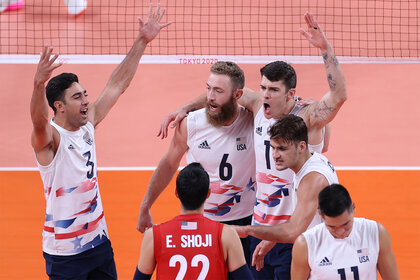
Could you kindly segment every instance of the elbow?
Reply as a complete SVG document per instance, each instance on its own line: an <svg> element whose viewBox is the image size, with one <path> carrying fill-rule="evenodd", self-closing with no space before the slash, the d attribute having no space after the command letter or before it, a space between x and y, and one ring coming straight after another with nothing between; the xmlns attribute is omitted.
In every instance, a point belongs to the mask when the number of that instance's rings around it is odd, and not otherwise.
<svg viewBox="0 0 420 280"><path fill-rule="evenodd" d="M345 84L343 84L341 89L340 90L341 94L339 94L340 98L340 100L339 100L342 105L347 99L348 98L348 94L347 89Z"/></svg>
<svg viewBox="0 0 420 280"><path fill-rule="evenodd" d="M294 242L299 236L302 232L297 229L293 229L289 228L288 229L283 231L277 230L276 231L276 226L272 226L274 227L271 227L271 232L272 234L270 238L262 238L271 241L281 243L294 243Z"/></svg>
<svg viewBox="0 0 420 280"><path fill-rule="evenodd" d="M303 231L305 231L304 229L298 226L292 226L294 227L290 227L288 231L286 232L287 234L283 237L285 237L285 241L284 239L283 242L292 243L294 243L297 238L301 235Z"/></svg>
<svg viewBox="0 0 420 280"><path fill-rule="evenodd" d="M302 232L296 231L294 231L290 233L286 238L285 242L290 243L294 243L297 238L299 237Z"/></svg>

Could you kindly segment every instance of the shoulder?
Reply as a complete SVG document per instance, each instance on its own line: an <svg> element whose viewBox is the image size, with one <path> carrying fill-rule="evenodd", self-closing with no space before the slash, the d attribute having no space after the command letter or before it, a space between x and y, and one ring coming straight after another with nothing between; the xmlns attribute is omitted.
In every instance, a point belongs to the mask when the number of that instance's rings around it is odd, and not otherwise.
<svg viewBox="0 0 420 280"><path fill-rule="evenodd" d="M298 236L293 245L292 254L292 259L298 260L301 261L307 260L308 254L308 248L306 239L304 235L302 234Z"/></svg>
<svg viewBox="0 0 420 280"><path fill-rule="evenodd" d="M335 169L328 159L324 155L314 152L312 156L306 161L304 165L298 173L297 176L298 178L302 178L306 177L310 174L312 174L312 178L318 178L316 177L322 178L322 177L326 179L326 180L330 180L328 179L335 174Z"/></svg>
<svg viewBox="0 0 420 280"><path fill-rule="evenodd" d="M223 227L222 232L222 242L228 242L228 243L237 238L239 238L237 233L235 229L233 227L226 224L222 224Z"/></svg>
<svg viewBox="0 0 420 280"><path fill-rule="evenodd" d="M181 125L184 125L186 130L188 128L189 130L198 128L203 125L207 123L206 110L207 109L204 108L188 113L187 117L185 118L181 121Z"/></svg>
<svg viewBox="0 0 420 280"><path fill-rule="evenodd" d="M319 185L323 185L326 186L325 183L329 184L328 183L328 181L324 174L321 172L316 168L311 168L302 174L301 177L302 178L299 183L299 187L300 189L300 185L310 185L314 187Z"/></svg>
<svg viewBox="0 0 420 280"><path fill-rule="evenodd" d="M145 231L143 236L143 240L142 242L144 243L153 242L155 230L156 231L160 230L156 227L158 226L153 226L155 227L149 228Z"/></svg>
<svg viewBox="0 0 420 280"><path fill-rule="evenodd" d="M190 126L190 122L187 116L187 118L182 119L180 123L175 129L174 138L172 139L176 140L181 141L186 141L188 133L188 130Z"/></svg>
<svg viewBox="0 0 420 280"><path fill-rule="evenodd" d="M293 246L305 246L306 248L307 244L306 238L304 234L301 234L295 241Z"/></svg>
<svg viewBox="0 0 420 280"><path fill-rule="evenodd" d="M186 118L186 119L193 120L194 120L201 117L205 116L206 111L205 111L206 109L204 108L199 109L194 111L189 112Z"/></svg>
<svg viewBox="0 0 420 280"><path fill-rule="evenodd" d="M381 236L384 237L389 236L389 232L388 231L381 223L377 222L374 223L376 223L379 237L381 240Z"/></svg>

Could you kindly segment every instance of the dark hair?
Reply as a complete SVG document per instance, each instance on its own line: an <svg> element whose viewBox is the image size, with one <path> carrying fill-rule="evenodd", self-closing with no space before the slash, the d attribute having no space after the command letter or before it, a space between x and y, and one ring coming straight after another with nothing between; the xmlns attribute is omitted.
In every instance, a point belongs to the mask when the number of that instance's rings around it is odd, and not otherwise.
<svg viewBox="0 0 420 280"><path fill-rule="evenodd" d="M181 203L185 210L196 210L202 206L207 197L210 182L208 173L204 169L198 162L191 163L181 170L177 177L176 182L176 190Z"/></svg>
<svg viewBox="0 0 420 280"><path fill-rule="evenodd" d="M277 61L269 63L260 69L261 76L265 76L269 80L272 82L283 81L286 88L286 92L292 88L296 88L297 80L296 72L293 67L289 64L285 62L281 61Z"/></svg>
<svg viewBox="0 0 420 280"><path fill-rule="evenodd" d="M227 75L230 79L232 83L233 87L233 90L239 89L243 89L245 84L245 79L243 70L235 63L233 62L229 62L219 61L212 65L211 69L211 73L222 75Z"/></svg>
<svg viewBox="0 0 420 280"><path fill-rule="evenodd" d="M292 142L296 145L303 140L307 145L308 141L308 137L307 128L305 123L301 117L292 114L288 114L283 116L278 120L270 127L268 132L270 136L270 139L281 139L287 142Z"/></svg>
<svg viewBox="0 0 420 280"><path fill-rule="evenodd" d="M342 214L347 210L352 211L351 206L352 208L352 201L349 193L343 185L337 184L332 184L327 186L319 193L318 198L318 206L321 214L330 217L336 217Z"/></svg>
<svg viewBox="0 0 420 280"><path fill-rule="evenodd" d="M79 82L77 75L76 75L72 73L63 73L61 74L51 78L46 87L46 95L48 102L49 106L53 109L54 113L56 113L56 109L54 106L54 102L58 100L60 101L64 101L64 94L65 90L69 88L74 82Z"/></svg>

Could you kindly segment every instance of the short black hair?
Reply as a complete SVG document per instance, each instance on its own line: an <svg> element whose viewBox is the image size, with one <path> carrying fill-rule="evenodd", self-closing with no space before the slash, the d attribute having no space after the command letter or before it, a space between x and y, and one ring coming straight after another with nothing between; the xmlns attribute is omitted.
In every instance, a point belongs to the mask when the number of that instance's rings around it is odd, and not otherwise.
<svg viewBox="0 0 420 280"><path fill-rule="evenodd" d="M49 106L53 109L55 115L56 109L54 106L54 102L58 100L60 101L64 101L64 94L65 90L69 88L74 82L79 82L77 75L76 75L72 73L63 73L61 74L56 76L52 78L51 78L46 87L46 95L48 102Z"/></svg>
<svg viewBox="0 0 420 280"><path fill-rule="evenodd" d="M269 80L272 82L283 81L286 88L286 92L292 88L296 88L297 82L297 78L296 73L293 67L289 64L283 61L275 61L266 65L260 69L261 76L265 76Z"/></svg>
<svg viewBox="0 0 420 280"><path fill-rule="evenodd" d="M349 193L343 185L339 184L332 184L327 186L319 193L318 198L318 205L321 215L332 217L336 217L342 214L347 210L352 211L352 205L353 203Z"/></svg>
<svg viewBox="0 0 420 280"><path fill-rule="evenodd" d="M189 164L179 172L176 181L176 189L177 193L182 205L185 210L196 210L200 208L203 204L207 197L210 182L208 173L204 169L200 163L194 162Z"/></svg>
<svg viewBox="0 0 420 280"><path fill-rule="evenodd" d="M304 121L301 117L291 114L287 114L289 115L284 115L279 119L270 127L268 132L270 136L270 139L281 139L286 142L290 142L296 145L303 140L307 145L308 141L308 136L307 127Z"/></svg>

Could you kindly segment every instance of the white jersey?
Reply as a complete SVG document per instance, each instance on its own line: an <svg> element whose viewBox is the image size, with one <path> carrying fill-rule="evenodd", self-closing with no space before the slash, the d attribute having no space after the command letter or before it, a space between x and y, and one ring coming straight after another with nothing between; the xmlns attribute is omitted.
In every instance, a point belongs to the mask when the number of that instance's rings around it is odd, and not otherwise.
<svg viewBox="0 0 420 280"><path fill-rule="evenodd" d="M294 172L289 169L281 171L276 170L274 161L272 156L272 152L270 144L270 137L268 133L269 128L277 121L274 119L267 119L264 115L263 107L262 105L254 120L254 125L255 129L254 136L255 153L256 161L256 170L257 190L253 218L253 224L264 225L275 225L287 221L294 211L292 197L292 189ZM314 146L308 145L310 151L322 152L324 138L320 143ZM297 116L304 107L296 104L290 113Z"/></svg>
<svg viewBox="0 0 420 280"><path fill-rule="evenodd" d="M239 113L237 118L231 125L227 126L215 127L208 122L205 109L189 113L187 118L188 138L187 143L189 148L186 154L187 163L195 162L199 162L208 173L210 178L210 183L211 195L205 202L204 209L204 213L207 218L218 221L230 221L243 218L252 215L255 196L255 159L253 143L253 117L251 113L242 107L239 107Z"/></svg>
<svg viewBox="0 0 420 280"><path fill-rule="evenodd" d="M329 185L334 183L338 183L338 178L334 168L325 156L315 152L304 164L299 171L295 174L293 186L294 195L292 196L293 200L293 207L295 210L297 203L297 193L299 185L301 181L304 176L311 172L316 172L322 174L327 180ZM317 211L308 229L309 229L321 223L321 218Z"/></svg>
<svg viewBox="0 0 420 280"><path fill-rule="evenodd" d="M324 224L321 224L303 233L306 240L308 251L308 261L311 271L309 279L314 280L321 279L326 280L355 279L372 280L377 279L377 263L379 251L379 235L377 223L374 221L361 218L354 218L352 231L349 236L343 239L337 239L333 237Z"/></svg>
<svg viewBox="0 0 420 280"><path fill-rule="evenodd" d="M53 160L48 166L38 165L44 186L44 192L46 200L46 216L43 233L43 251L52 255L73 255L92 248L100 244L106 240L108 235L97 179L97 167L93 125L89 122L77 131L68 131L57 125L51 120L50 124L56 128L60 135L60 142Z"/></svg>

